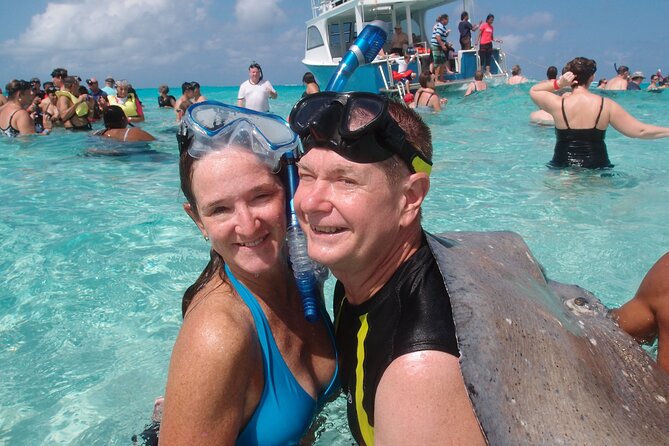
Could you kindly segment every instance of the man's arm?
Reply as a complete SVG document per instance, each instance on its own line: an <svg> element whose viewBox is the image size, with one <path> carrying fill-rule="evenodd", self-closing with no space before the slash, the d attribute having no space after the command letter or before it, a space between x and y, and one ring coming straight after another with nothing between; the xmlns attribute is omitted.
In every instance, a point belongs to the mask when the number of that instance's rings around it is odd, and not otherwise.
<svg viewBox="0 0 669 446"><path fill-rule="evenodd" d="M419 445L461 446L476 445L487 445L471 405L460 370L458 358L447 353L436 351L422 351L404 355L393 361L384 373L376 393L374 423L374 445L379 446L415 444Z"/></svg>
<svg viewBox="0 0 669 446"><path fill-rule="evenodd" d="M657 359L659 366L669 373L669 251L659 259L651 268L642 281L634 297L618 309L612 311L614 318L620 327L641 343L646 342L652 342L657 336L658 340L658 352Z"/></svg>

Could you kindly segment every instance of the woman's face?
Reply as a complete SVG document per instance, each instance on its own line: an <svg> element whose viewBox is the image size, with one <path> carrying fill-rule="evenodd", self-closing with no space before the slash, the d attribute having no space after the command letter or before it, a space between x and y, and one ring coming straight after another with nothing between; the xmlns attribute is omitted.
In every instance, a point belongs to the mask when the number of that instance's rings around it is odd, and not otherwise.
<svg viewBox="0 0 669 446"><path fill-rule="evenodd" d="M213 249L217 252L234 272L241 273L259 274L271 270L285 260L283 249L286 232L285 198L284 189L277 175L272 174L268 166L247 149L230 147L208 154L194 163L192 173L192 188L197 204L196 213L187 203L185 207L204 235L209 238Z"/></svg>
<svg viewBox="0 0 669 446"><path fill-rule="evenodd" d="M492 18L489 18L485 21L489 24L492 25L494 21L494 17L490 17Z"/></svg>
<svg viewBox="0 0 669 446"><path fill-rule="evenodd" d="M117 97L126 97L128 94L128 86L126 85L120 85L116 87L117 95Z"/></svg>

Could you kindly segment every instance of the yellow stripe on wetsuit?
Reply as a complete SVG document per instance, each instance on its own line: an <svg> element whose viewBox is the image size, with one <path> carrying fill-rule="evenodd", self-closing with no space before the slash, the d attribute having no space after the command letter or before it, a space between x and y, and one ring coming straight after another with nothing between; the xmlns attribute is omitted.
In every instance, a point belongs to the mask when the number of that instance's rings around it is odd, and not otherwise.
<svg viewBox="0 0 669 446"><path fill-rule="evenodd" d="M361 325L357 335L357 352L356 375L355 403L360 433L366 445L371 446L374 444L374 428L370 425L368 416L363 406L364 392L363 388L364 378L364 368L365 352L364 343L369 329L367 321L367 313L359 317Z"/></svg>

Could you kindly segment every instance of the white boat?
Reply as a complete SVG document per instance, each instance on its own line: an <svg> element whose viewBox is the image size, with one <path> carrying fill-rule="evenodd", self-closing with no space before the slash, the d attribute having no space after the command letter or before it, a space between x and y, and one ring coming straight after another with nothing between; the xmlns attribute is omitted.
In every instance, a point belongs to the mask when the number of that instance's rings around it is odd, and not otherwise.
<svg viewBox="0 0 669 446"><path fill-rule="evenodd" d="M460 2L462 0L312 0L313 18L306 22L306 43L305 56L302 62L314 75L321 86L326 85L337 68L340 61L365 25L375 20L382 20L387 26L388 39L384 48L388 49L394 27L399 24L408 36L409 44L408 52L417 54L417 58L409 67L415 73L420 73L428 62L432 29L439 11L433 11L431 16L425 16L428 11L450 3ZM346 84L346 89L350 91L365 91L379 93L403 93L403 84L393 80L392 71L397 69L398 56L377 56L372 63L358 67ZM459 50L454 60L454 67L455 74L446 76L446 83L438 82L436 87L441 88L456 86L462 87L473 79L475 71L481 67L477 49L463 51ZM508 78L504 54L501 48L494 48L491 72L493 82ZM455 38L454 46L457 46L459 13L457 17L451 17L450 26L453 30L449 40ZM472 0L463 0L463 10L472 11ZM417 75L410 87L418 88Z"/></svg>

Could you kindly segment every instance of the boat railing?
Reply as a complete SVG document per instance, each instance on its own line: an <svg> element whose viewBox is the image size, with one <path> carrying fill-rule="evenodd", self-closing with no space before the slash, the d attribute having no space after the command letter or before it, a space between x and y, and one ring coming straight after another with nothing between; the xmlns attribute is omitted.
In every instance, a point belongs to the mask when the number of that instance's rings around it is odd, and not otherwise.
<svg viewBox="0 0 669 446"><path fill-rule="evenodd" d="M326 12L331 10L340 5L346 3L351 0L312 0L312 10L313 18L315 18Z"/></svg>

